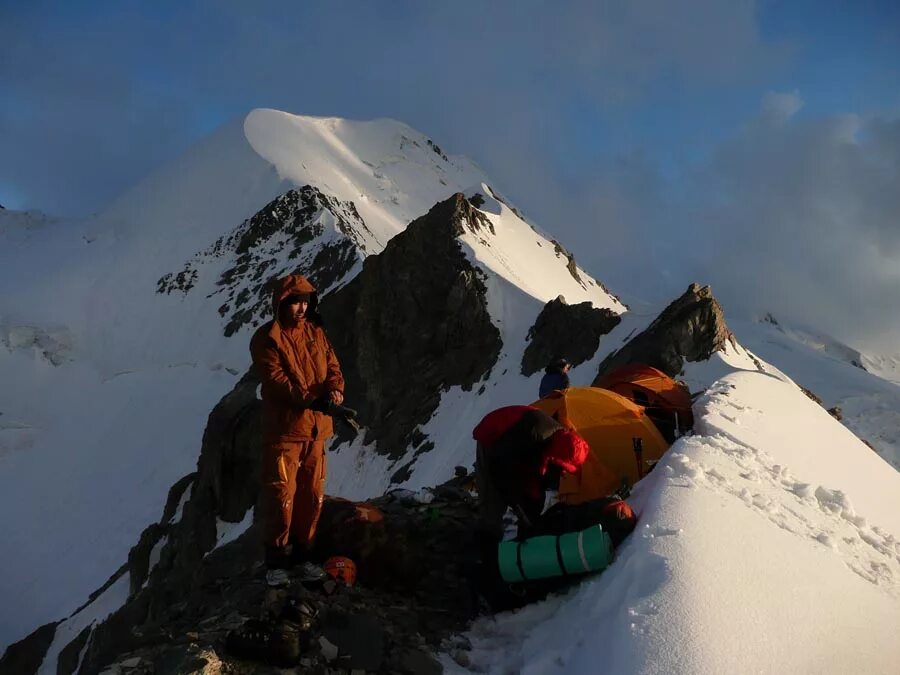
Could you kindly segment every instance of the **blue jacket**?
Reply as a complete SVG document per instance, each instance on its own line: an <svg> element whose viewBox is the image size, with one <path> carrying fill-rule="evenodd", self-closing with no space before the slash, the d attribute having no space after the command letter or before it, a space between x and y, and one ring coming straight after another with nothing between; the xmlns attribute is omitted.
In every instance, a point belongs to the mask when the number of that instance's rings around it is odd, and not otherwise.
<svg viewBox="0 0 900 675"><path fill-rule="evenodd" d="M542 379L539 388L539 397L542 398L551 392L558 389L567 389L570 385L569 379L567 374L556 371L546 372Z"/></svg>

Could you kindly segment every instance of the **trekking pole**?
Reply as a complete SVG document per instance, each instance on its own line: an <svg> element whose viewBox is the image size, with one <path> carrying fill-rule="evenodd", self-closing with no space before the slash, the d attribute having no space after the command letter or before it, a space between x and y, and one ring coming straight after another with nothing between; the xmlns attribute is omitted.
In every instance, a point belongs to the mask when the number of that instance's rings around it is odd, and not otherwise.
<svg viewBox="0 0 900 675"><path fill-rule="evenodd" d="M520 504L515 504L513 507L514 512L515 512L521 526L524 526L524 529L526 532L532 530L532 524L530 520L525 513L524 510Z"/></svg>
<svg viewBox="0 0 900 675"><path fill-rule="evenodd" d="M642 444L642 438L638 437L633 437L633 449L636 457L638 477L639 479L643 478L643 466L642 453L643 449Z"/></svg>

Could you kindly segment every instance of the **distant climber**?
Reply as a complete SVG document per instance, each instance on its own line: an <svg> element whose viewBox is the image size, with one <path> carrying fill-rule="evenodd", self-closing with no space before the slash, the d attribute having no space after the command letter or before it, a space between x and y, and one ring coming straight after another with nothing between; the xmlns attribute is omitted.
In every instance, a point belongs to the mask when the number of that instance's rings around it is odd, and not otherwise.
<svg viewBox="0 0 900 675"><path fill-rule="evenodd" d="M503 517L508 507L512 508L518 518L519 536L525 535L544 509L547 490L558 490L560 474L578 472L590 452L587 442L573 430L567 429L550 416L534 407L518 405L500 408L486 415L473 430L473 437L476 441L476 482L479 498L479 521L477 537L482 545L499 542L503 535Z"/></svg>
<svg viewBox="0 0 900 675"><path fill-rule="evenodd" d="M565 358L559 358L551 361L545 369L545 373L541 381L539 389L539 398L543 398L548 394L555 390L563 390L569 388L570 384L568 375L571 365Z"/></svg>
<svg viewBox="0 0 900 675"><path fill-rule="evenodd" d="M253 365L261 381L263 449L260 504L262 512L266 564L271 572L302 564L306 576L320 573L308 559L323 501L326 472L325 443L333 434L332 416L341 416L352 423L355 412L343 406L345 383L337 357L323 329L318 311L316 289L302 276L290 275L277 281L273 293L274 319L257 330L250 343Z"/></svg>

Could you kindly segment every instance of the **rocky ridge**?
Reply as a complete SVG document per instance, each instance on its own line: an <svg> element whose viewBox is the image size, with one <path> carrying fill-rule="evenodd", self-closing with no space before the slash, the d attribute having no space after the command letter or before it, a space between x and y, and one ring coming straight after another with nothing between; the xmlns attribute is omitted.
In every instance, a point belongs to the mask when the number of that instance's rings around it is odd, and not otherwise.
<svg viewBox="0 0 900 675"><path fill-rule="evenodd" d="M188 293L198 286L205 289L211 281L200 283L210 270L221 269L207 297L221 296L225 301L218 309L219 315L227 320L223 331L227 338L246 325L257 326L266 320L270 311L271 282L291 272L306 275L323 295L346 279L367 253L378 250L378 243L352 203L329 196L309 184L281 195L206 249L194 255L178 273L166 273L157 283L157 294Z"/></svg>

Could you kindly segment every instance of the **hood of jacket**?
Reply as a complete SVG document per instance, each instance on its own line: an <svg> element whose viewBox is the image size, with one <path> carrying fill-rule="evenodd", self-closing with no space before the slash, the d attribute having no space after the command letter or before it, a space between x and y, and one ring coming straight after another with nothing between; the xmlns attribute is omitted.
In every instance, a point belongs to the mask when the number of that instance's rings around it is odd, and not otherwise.
<svg viewBox="0 0 900 675"><path fill-rule="evenodd" d="M272 305L275 324L279 324L279 312L281 303L289 296L297 294L309 294L310 300L305 317L317 325L321 325L322 321L317 311L318 299L316 288L302 275L289 275L275 281L272 294Z"/></svg>

